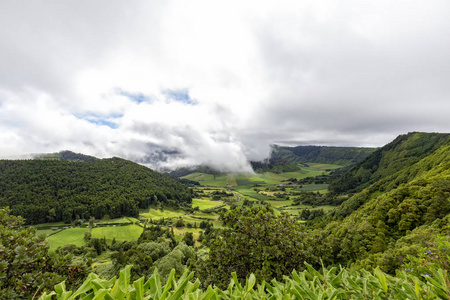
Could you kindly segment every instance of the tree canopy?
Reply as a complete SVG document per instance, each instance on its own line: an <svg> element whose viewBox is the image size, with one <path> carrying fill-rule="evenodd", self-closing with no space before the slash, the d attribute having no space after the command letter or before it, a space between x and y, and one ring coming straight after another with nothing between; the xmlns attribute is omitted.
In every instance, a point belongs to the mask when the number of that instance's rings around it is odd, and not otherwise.
<svg viewBox="0 0 450 300"><path fill-rule="evenodd" d="M27 224L33 224L62 221L70 222L78 217L86 220L93 215L97 220L108 214L111 218L126 216L137 216L139 208L147 208L150 204L158 203L170 206L189 206L192 200L189 188L173 179L135 163L118 158L88 161L30 160L0 160L0 207L10 206L12 214L23 216Z"/></svg>

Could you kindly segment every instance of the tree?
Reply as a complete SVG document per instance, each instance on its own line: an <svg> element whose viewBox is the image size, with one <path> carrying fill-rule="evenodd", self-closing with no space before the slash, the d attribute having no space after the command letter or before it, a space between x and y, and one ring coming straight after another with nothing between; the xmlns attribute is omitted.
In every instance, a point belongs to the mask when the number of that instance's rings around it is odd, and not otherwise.
<svg viewBox="0 0 450 300"><path fill-rule="evenodd" d="M200 276L208 284L212 283L223 287L229 283L229 277L232 272L236 272L238 279L243 280L253 272L258 280L262 279L269 281L274 278L280 280L283 276L291 273L293 269L303 270L305 261L319 268L321 256L328 251L323 236L318 236L312 232L308 232L301 226L284 213L277 217L272 208L264 207L254 207L252 208L240 208L221 214L220 219L227 228L217 233L209 242L210 251L209 260L199 262L197 270Z"/></svg>
<svg viewBox="0 0 450 300"><path fill-rule="evenodd" d="M59 282L65 279L68 286L73 286L79 284L84 278L86 274L86 266L76 266L71 263L71 257L58 252L52 253L48 251L49 247L45 241L44 237L36 235L36 229L32 227L26 228L21 227L24 222L22 217L11 216L9 208L0 209L0 299L29 299L47 289L51 288Z"/></svg>
<svg viewBox="0 0 450 300"><path fill-rule="evenodd" d="M193 233L191 232L186 232L182 240L182 241L186 243L186 245L190 246L194 246L195 240L194 242Z"/></svg>

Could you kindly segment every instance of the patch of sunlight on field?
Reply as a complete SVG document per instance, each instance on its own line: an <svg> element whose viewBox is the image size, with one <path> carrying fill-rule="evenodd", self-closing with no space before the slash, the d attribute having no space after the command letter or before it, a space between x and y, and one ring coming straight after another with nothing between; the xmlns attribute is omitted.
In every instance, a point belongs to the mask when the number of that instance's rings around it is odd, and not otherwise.
<svg viewBox="0 0 450 300"><path fill-rule="evenodd" d="M69 228L50 236L46 238L50 246L50 251L55 251L58 247L63 246L70 244L73 244L77 246L83 246L85 243L84 236L85 232L89 232L89 228Z"/></svg>
<svg viewBox="0 0 450 300"><path fill-rule="evenodd" d="M119 226L97 227L93 228L91 233L93 238L101 238L105 237L108 240L116 239L116 241L120 241L137 240L143 231L143 228L137 225L129 225L125 226Z"/></svg>
<svg viewBox="0 0 450 300"><path fill-rule="evenodd" d="M148 219L158 219L167 218L178 217L185 214L187 213L185 211L181 209L175 210L168 208L164 208L163 212L159 209L153 208L148 208L150 209L141 210L140 215L141 216Z"/></svg>
<svg viewBox="0 0 450 300"><path fill-rule="evenodd" d="M193 199L192 202L192 207L194 208L198 206L200 210L202 210L218 206L225 204L221 201L218 201L202 199Z"/></svg>

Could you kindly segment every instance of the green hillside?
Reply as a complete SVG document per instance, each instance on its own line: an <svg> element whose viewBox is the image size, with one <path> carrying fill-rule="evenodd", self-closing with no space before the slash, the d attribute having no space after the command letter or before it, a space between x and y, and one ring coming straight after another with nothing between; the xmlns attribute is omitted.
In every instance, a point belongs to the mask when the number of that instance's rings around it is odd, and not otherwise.
<svg viewBox="0 0 450 300"><path fill-rule="evenodd" d="M334 260L342 263L358 261L359 265L370 268L378 265L386 271L391 273L401 265L400 257L404 257L408 254L412 253L439 234L447 235L450 228L450 141L446 144L414 164L410 164L352 197L335 210L332 215L340 220L330 222L325 226L332 245ZM390 151L383 152L391 157L394 169L399 167L401 162L408 163L418 158L418 151L416 156L411 155L414 149L436 149L428 144L421 148L412 146L414 141L433 140L440 144L445 135L430 134L429 138L424 134L413 134L403 135L387 147ZM402 149L402 151L393 151L392 149ZM384 158L379 162L386 162Z"/></svg>
<svg viewBox="0 0 450 300"><path fill-rule="evenodd" d="M13 214L23 216L28 224L33 224L62 221L69 222L77 218L87 219L91 216L100 219L106 216L113 218L124 216L137 216L139 208L145 208L156 202L171 206L177 206L190 205L192 198L188 188L176 181L138 164L118 158L89 161L33 160L0 160L0 207L9 206Z"/></svg>
<svg viewBox="0 0 450 300"><path fill-rule="evenodd" d="M306 146L288 147L275 145L268 162L252 162L252 166L256 172L268 171L283 172L296 171L299 169L299 165L303 164L312 163L331 164L343 166L348 166L353 165L363 160L377 149L375 148L341 147L319 146Z"/></svg>
<svg viewBox="0 0 450 300"><path fill-rule="evenodd" d="M377 181L385 178L404 168L407 168L433 152L450 140L450 134L438 133L428 133L412 132L398 137L390 143L378 149L365 159L353 167L341 177L331 183L329 188L331 192L342 193L357 192L361 191Z"/></svg>

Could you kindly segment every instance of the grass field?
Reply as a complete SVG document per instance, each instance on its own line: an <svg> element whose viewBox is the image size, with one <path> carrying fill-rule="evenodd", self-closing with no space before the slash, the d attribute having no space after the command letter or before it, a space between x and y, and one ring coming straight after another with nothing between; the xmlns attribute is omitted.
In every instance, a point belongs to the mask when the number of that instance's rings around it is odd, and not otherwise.
<svg viewBox="0 0 450 300"><path fill-rule="evenodd" d="M125 217L121 218L113 219L103 219L96 222L97 224L114 223L127 223L132 222L129 218Z"/></svg>
<svg viewBox="0 0 450 300"><path fill-rule="evenodd" d="M268 201L264 201L271 204L270 205L276 208L286 206L292 205L293 201L294 200L272 200Z"/></svg>
<svg viewBox="0 0 450 300"><path fill-rule="evenodd" d="M118 241L137 240L141 234L143 230L143 228L139 226L135 225L130 225L126 226L119 226L99 227L93 228L91 233L93 238L101 238L105 237L109 241L115 238L117 242Z"/></svg>
<svg viewBox="0 0 450 300"><path fill-rule="evenodd" d="M225 204L221 201L216 201L204 199L193 199L192 203L192 207L194 208L198 206L200 210L202 210L218 206Z"/></svg>
<svg viewBox="0 0 450 300"><path fill-rule="evenodd" d="M180 209L176 210L170 208L166 208L162 211L159 209L154 208L156 207L152 207L150 208L145 210L141 210L140 215L141 216L148 219L158 219L167 218L178 217L185 214L187 213L185 211Z"/></svg>
<svg viewBox="0 0 450 300"><path fill-rule="evenodd" d="M274 197L268 196L262 194L258 194L257 192L253 190L252 186L240 186L233 188L240 193L245 196L250 197L257 200L269 200L274 199Z"/></svg>
<svg viewBox="0 0 450 300"><path fill-rule="evenodd" d="M59 247L69 244L73 244L77 246L82 246L85 244L84 237L85 232L87 232L90 230L87 228L69 228L50 236L46 239L49 243L51 252L55 250Z"/></svg>
<svg viewBox="0 0 450 300"><path fill-rule="evenodd" d="M43 235L47 236L51 234L56 232L55 230L49 229L37 229L37 235Z"/></svg>
<svg viewBox="0 0 450 300"><path fill-rule="evenodd" d="M331 169L335 169L340 168L343 166L331 164L309 163L308 163L308 166L311 168L323 171Z"/></svg>

